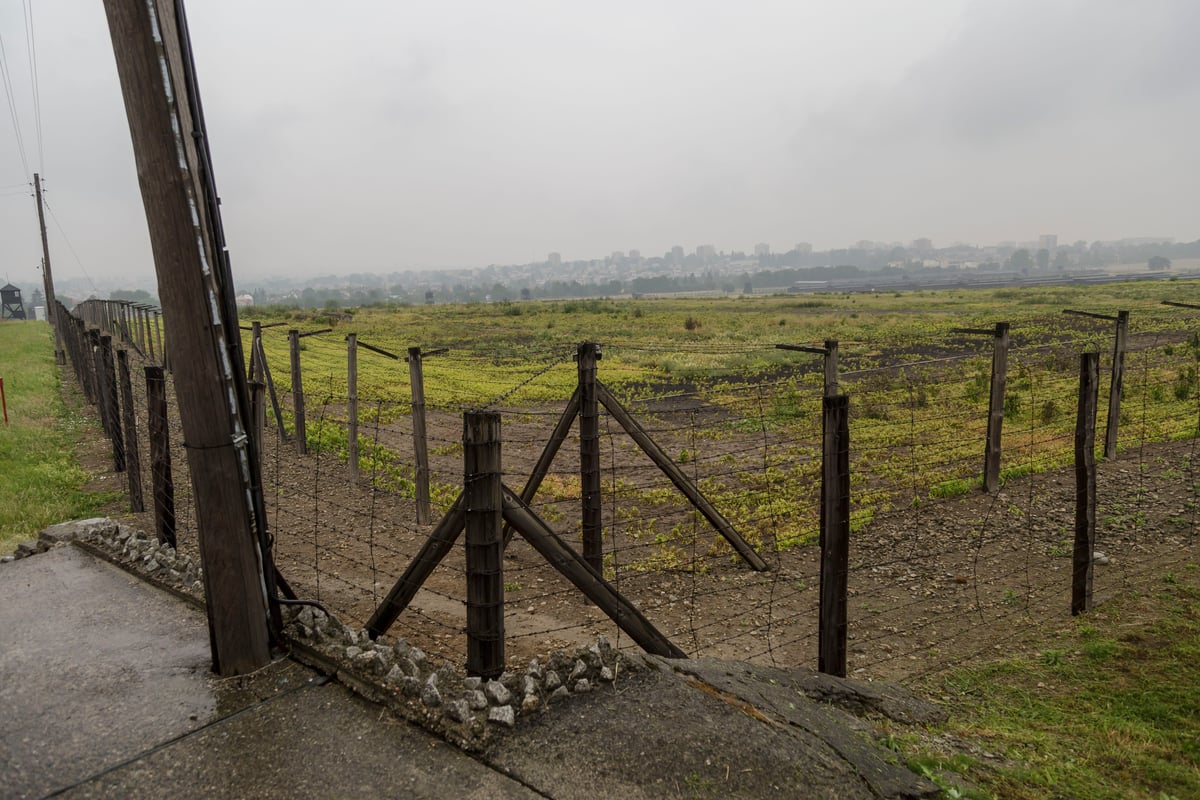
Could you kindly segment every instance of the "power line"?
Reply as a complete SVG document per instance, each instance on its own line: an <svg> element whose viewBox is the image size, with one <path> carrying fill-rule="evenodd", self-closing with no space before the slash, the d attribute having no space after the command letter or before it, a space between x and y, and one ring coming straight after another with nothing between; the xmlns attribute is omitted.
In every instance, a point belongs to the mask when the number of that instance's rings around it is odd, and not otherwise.
<svg viewBox="0 0 1200 800"><path fill-rule="evenodd" d="M43 203L68 247L84 276L92 288L94 293L99 293L99 289L92 280L77 252L74 247L45 196L43 194Z"/></svg>
<svg viewBox="0 0 1200 800"><path fill-rule="evenodd" d="M30 70L30 79L32 91L34 117L38 151L38 170L44 173L44 154L39 81L33 11L31 0L23 0L23 9L25 16L27 47L27 54Z"/></svg>
<svg viewBox="0 0 1200 800"><path fill-rule="evenodd" d="M19 122L19 117L13 91L10 71L7 64L6 50L3 43L3 36L0 34L0 74L5 90L16 140L24 174L27 179L31 173L29 168Z"/></svg>

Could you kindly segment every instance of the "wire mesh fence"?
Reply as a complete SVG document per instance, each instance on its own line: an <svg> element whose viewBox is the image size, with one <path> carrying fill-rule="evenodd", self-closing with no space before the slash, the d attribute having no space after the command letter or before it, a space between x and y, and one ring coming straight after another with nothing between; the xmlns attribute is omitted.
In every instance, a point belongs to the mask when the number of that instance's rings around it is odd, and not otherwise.
<svg viewBox="0 0 1200 800"><path fill-rule="evenodd" d="M297 338L304 386L295 383L285 330L262 331L261 345L279 412L269 413L261 444L263 492L277 567L300 596L320 602L356 629L363 626L414 562L473 475L464 474L463 412L485 408L500 415L503 484L526 499L530 510L575 551L584 553L588 512L599 520L601 577L687 655L738 658L788 665L814 665L817 654L823 373L821 359L801 352L782 360L769 344L669 346L637 341L604 343L596 372L601 397L591 434L579 420L577 348L501 347L485 340L476 349L426 350L420 397L401 348L366 340L351 384L344 333L333 331ZM1198 317L1184 312L1147 309L1132 317L1124 352L1117 352L1110 322L1056 314L1013 327L1002 406L998 490L982 491L994 364L991 340L951 331L840 344L839 390L850 397L851 552L848 576L848 668L852 674L903 679L939 670L979 654L1002 654L1047 622L1069 615L1076 490L1073 468L1080 353L1099 352L1102 381L1096 430L1119 425L1118 453L1099 465L1094 592L1099 600L1169 578L1195 563L1197 433L1200 417ZM621 648L635 642L520 534L506 544L502 565L506 655L513 664L605 635ZM438 657L464 660L467 566L461 539L434 569L389 630ZM175 530L181 550L195 549L197 541L184 441L166 374L168 460L141 446L137 455L148 484L169 468L173 477ZM157 361L128 323L115 334L125 338L138 429L163 412L148 404L145 367ZM1110 376L1119 361L1123 370L1119 418L1109 421ZM88 341L68 346L86 386ZM357 422L357 466L349 464L351 418ZM596 468L599 496L591 498L583 474ZM418 523L423 481L432 514ZM750 548L766 568L753 569L738 542ZM295 441L299 408L303 408L304 448ZM147 502L143 525L155 529L154 504Z"/></svg>

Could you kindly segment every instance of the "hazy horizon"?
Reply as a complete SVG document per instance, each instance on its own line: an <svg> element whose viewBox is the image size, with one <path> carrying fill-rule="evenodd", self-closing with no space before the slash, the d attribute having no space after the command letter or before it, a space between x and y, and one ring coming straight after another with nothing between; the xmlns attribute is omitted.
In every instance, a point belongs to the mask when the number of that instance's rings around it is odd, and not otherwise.
<svg viewBox="0 0 1200 800"><path fill-rule="evenodd" d="M749 251L760 241L781 252L804 240L819 250L852 246L857 240L992 243L1057 233L1060 243L1161 235L1189 241L1199 237L1192 181L1200 162L1190 129L1200 115L1200 56L1188 38L1200 25L1200 4L1177 0L1148 3L943 0L901 6L879 0L820 6L794 3L619 2L594 10L550 3L449 3L430 8L375 2L333 9L316 3L208 1L187 6L235 278L244 285L258 279L538 262L555 250L566 260L601 258L616 250L658 256L675 245ZM11 121L0 126L0 275L19 284L39 283L40 244L33 201L19 189L35 170L45 176L54 275L107 281L153 273L127 127L102 3L48 0L33 7L43 137L37 137L22 3L0 0L0 30L26 157L22 164Z"/></svg>

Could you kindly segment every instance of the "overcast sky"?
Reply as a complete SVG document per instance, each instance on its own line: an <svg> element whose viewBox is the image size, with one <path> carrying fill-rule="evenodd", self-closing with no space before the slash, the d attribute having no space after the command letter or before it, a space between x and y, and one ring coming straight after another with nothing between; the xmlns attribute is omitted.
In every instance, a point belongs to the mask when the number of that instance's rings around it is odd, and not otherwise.
<svg viewBox="0 0 1200 800"><path fill-rule="evenodd" d="M567 259L602 257L617 249L657 256L675 244L744 251L763 241L781 252L804 240L821 249L870 240L992 243L1054 233L1066 242L1138 236L1200 237L1196 181L1200 173L1200 3L1195 0L865 0L524 2L329 2L203 0L187 7L236 280L245 289L257 278L541 261L553 250ZM0 279L38 284L40 252L33 201L20 188L36 170L46 179L55 277L90 275L97 283L153 273L128 131L101 0L33 0L43 138L36 131L22 0L0 0L0 25L28 167L21 161L11 119L0 119Z"/></svg>

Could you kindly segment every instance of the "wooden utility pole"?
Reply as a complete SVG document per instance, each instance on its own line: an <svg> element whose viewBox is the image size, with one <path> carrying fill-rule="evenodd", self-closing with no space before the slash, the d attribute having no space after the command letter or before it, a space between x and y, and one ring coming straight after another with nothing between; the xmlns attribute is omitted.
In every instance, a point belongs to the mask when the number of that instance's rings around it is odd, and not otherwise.
<svg viewBox="0 0 1200 800"><path fill-rule="evenodd" d="M203 571L213 665L221 676L245 674L268 664L270 657L269 604L274 578L257 475L257 455L245 424L249 403L232 296L232 288L186 23L179 3L168 0L104 0L130 130L169 339L177 402L187 448Z"/></svg>
<svg viewBox="0 0 1200 800"><path fill-rule="evenodd" d="M36 200L43 254L43 275L46 313L55 335L55 356L56 364L61 365L65 364L65 356L62 345L62 338L58 326L59 317L56 307L54 286L48 244L47 231L44 218L43 203L40 175L34 172L34 180Z"/></svg>

